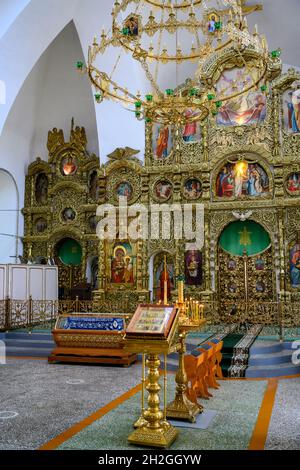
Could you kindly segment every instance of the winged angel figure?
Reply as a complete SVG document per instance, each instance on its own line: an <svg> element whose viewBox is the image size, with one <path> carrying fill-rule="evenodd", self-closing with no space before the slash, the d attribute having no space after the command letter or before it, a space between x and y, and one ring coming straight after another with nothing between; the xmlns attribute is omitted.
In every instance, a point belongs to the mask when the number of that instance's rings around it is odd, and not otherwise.
<svg viewBox="0 0 300 470"><path fill-rule="evenodd" d="M114 161L130 159L134 156L138 154L141 151L133 149L129 147L124 147L126 148L117 148L115 151L108 155L108 157L109 159Z"/></svg>

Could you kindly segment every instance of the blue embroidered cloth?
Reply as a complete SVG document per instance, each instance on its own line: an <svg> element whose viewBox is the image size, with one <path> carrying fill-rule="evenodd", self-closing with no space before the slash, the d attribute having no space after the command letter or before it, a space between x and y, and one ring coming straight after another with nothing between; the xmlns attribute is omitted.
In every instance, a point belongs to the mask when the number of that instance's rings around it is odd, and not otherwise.
<svg viewBox="0 0 300 470"><path fill-rule="evenodd" d="M58 326L59 329L74 330L83 330L118 331L123 331L125 326L123 318L114 318L112 317L108 318L78 317L69 317L61 319Z"/></svg>

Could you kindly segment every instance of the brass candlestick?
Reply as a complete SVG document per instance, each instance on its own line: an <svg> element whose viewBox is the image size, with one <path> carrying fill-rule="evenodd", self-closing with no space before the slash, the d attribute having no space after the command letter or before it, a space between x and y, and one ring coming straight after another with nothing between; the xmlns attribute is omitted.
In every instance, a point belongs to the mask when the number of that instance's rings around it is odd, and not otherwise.
<svg viewBox="0 0 300 470"><path fill-rule="evenodd" d="M169 447L175 440L177 438L178 432L175 428L168 423L164 421L164 413L160 408L160 398L159 393L161 389L159 382L160 372L159 374L160 358L158 354L149 354L147 357L146 364L148 368L148 384L145 389L149 392L148 399L148 409L144 411L144 417L147 423L147 424L135 430L128 438L128 442L135 445L165 448Z"/></svg>
<svg viewBox="0 0 300 470"><path fill-rule="evenodd" d="M190 401L186 395L187 387L187 377L184 366L184 355L186 351L186 347L185 342L186 332L184 331L179 335L179 339L180 345L178 350L179 358L179 365L178 370L175 377L176 385L176 393L174 401L170 403L167 407L167 417L177 419L187 420L191 422L195 422L198 414L203 412L203 407Z"/></svg>

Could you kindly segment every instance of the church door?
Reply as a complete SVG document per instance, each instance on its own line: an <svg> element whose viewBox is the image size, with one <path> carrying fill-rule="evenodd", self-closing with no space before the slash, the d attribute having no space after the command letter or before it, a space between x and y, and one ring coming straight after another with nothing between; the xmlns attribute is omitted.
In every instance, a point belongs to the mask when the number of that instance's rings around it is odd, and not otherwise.
<svg viewBox="0 0 300 470"><path fill-rule="evenodd" d="M57 244L55 260L58 267L59 281L59 299L75 299L77 294L81 298L81 293L77 290L81 286L82 280L82 271L81 267L82 257L82 249L80 244L75 240L68 238L62 240Z"/></svg>
<svg viewBox="0 0 300 470"><path fill-rule="evenodd" d="M238 222L231 223L227 226L221 235L219 242L218 253L218 264L219 268L218 285L218 291L220 306L220 311L225 315L238 315L251 320L251 316L257 311L257 305L274 301L274 277L273 252L269 235L262 226L252 221Z"/></svg>

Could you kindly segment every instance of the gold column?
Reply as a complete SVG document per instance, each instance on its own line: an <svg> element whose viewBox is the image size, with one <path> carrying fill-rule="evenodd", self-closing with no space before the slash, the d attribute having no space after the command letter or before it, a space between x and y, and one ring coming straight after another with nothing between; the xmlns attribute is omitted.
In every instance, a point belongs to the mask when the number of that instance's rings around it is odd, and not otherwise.
<svg viewBox="0 0 300 470"><path fill-rule="evenodd" d="M179 356L179 365L178 370L175 378L176 384L176 393L174 401L170 403L167 407L167 417L170 418L186 420L193 422L195 422L198 414L203 412L203 407L190 401L186 396L187 384L187 377L184 366L184 355L186 351L185 339L186 337L186 332L184 332L179 335L179 339L180 345L178 352Z"/></svg>
<svg viewBox="0 0 300 470"><path fill-rule="evenodd" d="M245 299L245 318L242 320L246 320L248 317L248 275L248 258L246 249L245 249L243 254L244 268L244 281Z"/></svg>
<svg viewBox="0 0 300 470"><path fill-rule="evenodd" d="M278 90L274 90L273 93L273 135L274 137L272 153L273 153L273 156L280 160L281 159L280 132L280 128L279 124L280 120L279 114L280 104L280 100L281 98L279 94Z"/></svg>
<svg viewBox="0 0 300 470"><path fill-rule="evenodd" d="M160 408L160 398L159 393L161 389L159 382L160 373L159 368L161 362L158 354L150 354L147 356L146 365L148 368L148 384L145 389L149 392L148 399L148 408L144 413L144 417L147 422L147 424L135 430L128 438L128 442L131 444L142 446L165 448L169 447L177 437L178 431L168 423L164 421L164 413Z"/></svg>

